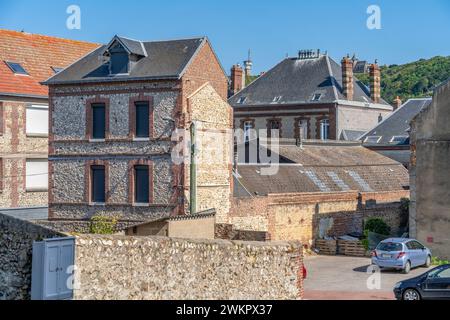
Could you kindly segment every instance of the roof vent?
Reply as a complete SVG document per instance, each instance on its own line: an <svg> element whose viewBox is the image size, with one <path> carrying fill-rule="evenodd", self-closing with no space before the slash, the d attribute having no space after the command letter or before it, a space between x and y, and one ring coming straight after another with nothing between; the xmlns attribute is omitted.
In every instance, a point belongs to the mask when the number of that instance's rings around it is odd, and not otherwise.
<svg viewBox="0 0 450 320"><path fill-rule="evenodd" d="M309 49L307 50L300 50L299 53L299 59L314 59L319 57L320 55L320 49L315 50Z"/></svg>

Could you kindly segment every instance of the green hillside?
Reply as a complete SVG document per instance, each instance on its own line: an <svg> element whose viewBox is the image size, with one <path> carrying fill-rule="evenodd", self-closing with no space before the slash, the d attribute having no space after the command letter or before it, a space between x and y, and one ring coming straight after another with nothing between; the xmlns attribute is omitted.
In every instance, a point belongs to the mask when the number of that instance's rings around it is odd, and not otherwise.
<svg viewBox="0 0 450 320"><path fill-rule="evenodd" d="M400 65L381 66L381 95L387 102L392 103L397 95L404 101L410 98L431 96L434 87L450 77L450 56L446 57L438 56L427 60L423 59L411 63ZM355 74L356 77L368 86L369 84L369 74Z"/></svg>

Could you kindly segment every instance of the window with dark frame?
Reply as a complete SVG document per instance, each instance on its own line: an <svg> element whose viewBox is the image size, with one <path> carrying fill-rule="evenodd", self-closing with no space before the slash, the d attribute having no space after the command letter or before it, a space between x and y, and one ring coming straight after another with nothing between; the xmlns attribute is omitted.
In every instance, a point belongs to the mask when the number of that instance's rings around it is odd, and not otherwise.
<svg viewBox="0 0 450 320"><path fill-rule="evenodd" d="M105 104L93 104L91 105L92 113L92 138L95 139L105 139L105 108Z"/></svg>
<svg viewBox="0 0 450 320"><path fill-rule="evenodd" d="M134 189L135 193L134 197L135 203L149 203L149 165L135 165L134 168Z"/></svg>
<svg viewBox="0 0 450 320"><path fill-rule="evenodd" d="M149 138L149 103L147 102L136 102L135 105L135 126L136 124L135 132L135 136L139 138Z"/></svg>
<svg viewBox="0 0 450 320"><path fill-rule="evenodd" d="M5 62L9 68L13 71L14 74L27 75L29 75L27 71L18 63L6 61Z"/></svg>
<svg viewBox="0 0 450 320"><path fill-rule="evenodd" d="M91 166L91 202L98 203L105 203L106 196L104 195L106 194L105 187L105 166L99 165L93 165L95 166Z"/></svg>
<svg viewBox="0 0 450 320"><path fill-rule="evenodd" d="M271 137L272 132L270 131L275 130L279 130L278 132L279 138L281 138L281 134L280 132L281 126L281 122L280 120L272 119L274 120L269 120L268 125L267 132L267 136L270 137Z"/></svg>

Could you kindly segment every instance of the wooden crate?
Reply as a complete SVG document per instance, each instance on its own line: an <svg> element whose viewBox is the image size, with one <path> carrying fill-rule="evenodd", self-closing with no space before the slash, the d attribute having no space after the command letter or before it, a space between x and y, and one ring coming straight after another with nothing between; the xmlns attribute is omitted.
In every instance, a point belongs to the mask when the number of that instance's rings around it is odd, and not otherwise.
<svg viewBox="0 0 450 320"><path fill-rule="evenodd" d="M332 240L316 239L315 242L315 248L319 250L319 254L332 255L336 255L337 249L337 242L336 240Z"/></svg>
<svg viewBox="0 0 450 320"><path fill-rule="evenodd" d="M364 246L361 241L357 240L356 241L344 240L338 240L337 243L337 248L338 254L350 256L354 256L361 257L366 256L366 250Z"/></svg>

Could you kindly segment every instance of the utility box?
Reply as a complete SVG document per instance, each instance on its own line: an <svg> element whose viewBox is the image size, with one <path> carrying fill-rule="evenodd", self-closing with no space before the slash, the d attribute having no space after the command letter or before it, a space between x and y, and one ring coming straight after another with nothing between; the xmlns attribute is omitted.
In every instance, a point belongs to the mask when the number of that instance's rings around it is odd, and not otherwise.
<svg viewBox="0 0 450 320"><path fill-rule="evenodd" d="M74 254L75 242L75 238L71 237L48 239L37 242L33 242L32 265L32 275L31 300L60 300L71 299L73 295Z"/></svg>

